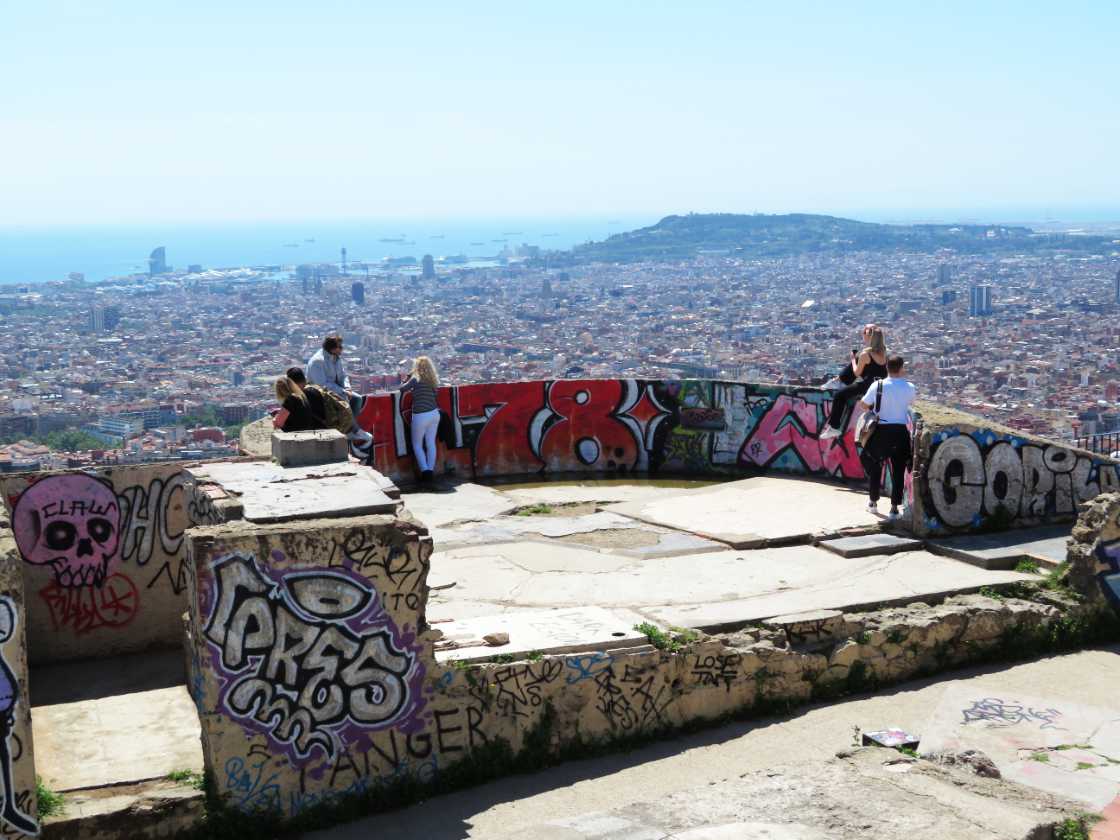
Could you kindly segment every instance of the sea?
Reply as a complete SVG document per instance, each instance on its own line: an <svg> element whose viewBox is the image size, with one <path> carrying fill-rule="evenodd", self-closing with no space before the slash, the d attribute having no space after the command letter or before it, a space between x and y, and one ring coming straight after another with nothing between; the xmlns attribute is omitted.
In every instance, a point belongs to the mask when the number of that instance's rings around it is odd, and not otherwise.
<svg viewBox="0 0 1120 840"><path fill-rule="evenodd" d="M31 285L65 279L72 273L81 273L89 283L148 270L148 256L155 247L165 247L167 264L175 270L197 264L205 269L256 266L294 266L302 263L341 262L341 248L347 248L347 263L377 263L386 257L465 256L472 261L485 259L527 243L551 250L565 250L587 241L598 241L621 232L656 223L657 217L572 220L539 219L429 222L401 221L276 223L208 225L106 226L0 229L0 284Z"/></svg>

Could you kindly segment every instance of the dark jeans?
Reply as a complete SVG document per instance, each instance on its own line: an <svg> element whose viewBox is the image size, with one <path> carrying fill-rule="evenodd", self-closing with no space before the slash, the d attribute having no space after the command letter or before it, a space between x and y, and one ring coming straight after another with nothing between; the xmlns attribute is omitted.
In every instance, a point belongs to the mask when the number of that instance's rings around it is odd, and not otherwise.
<svg viewBox="0 0 1120 840"><path fill-rule="evenodd" d="M911 445L909 429L903 424L879 424L860 457L862 464L869 481L869 500L876 503L880 496L880 490L883 462L889 459L891 470L891 504L895 507L899 506L903 501L905 472L911 462Z"/></svg>
<svg viewBox="0 0 1120 840"><path fill-rule="evenodd" d="M364 403L364 398L363 396L351 393L347 395L348 401L352 412L356 421Z"/></svg>
<svg viewBox="0 0 1120 840"><path fill-rule="evenodd" d="M856 401L861 398L870 386L870 383L860 380L832 393L832 406L829 413L828 425L841 430L846 410Z"/></svg>

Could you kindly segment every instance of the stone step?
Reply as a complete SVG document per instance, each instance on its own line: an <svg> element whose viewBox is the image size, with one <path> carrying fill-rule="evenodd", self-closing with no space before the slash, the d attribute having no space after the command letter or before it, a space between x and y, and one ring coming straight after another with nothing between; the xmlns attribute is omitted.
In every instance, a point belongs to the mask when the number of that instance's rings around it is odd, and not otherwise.
<svg viewBox="0 0 1120 840"><path fill-rule="evenodd" d="M907 551L921 550L924 543L918 539L883 533L865 535L823 540L818 543L819 547L845 557L859 557L890 554Z"/></svg>

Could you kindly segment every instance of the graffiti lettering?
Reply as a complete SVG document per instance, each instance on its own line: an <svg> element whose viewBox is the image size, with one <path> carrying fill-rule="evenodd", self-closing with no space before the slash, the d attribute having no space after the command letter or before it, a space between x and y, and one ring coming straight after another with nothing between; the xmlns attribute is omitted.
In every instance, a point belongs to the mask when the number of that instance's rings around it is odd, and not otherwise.
<svg viewBox="0 0 1120 840"><path fill-rule="evenodd" d="M1062 717L1062 713L1056 709L1035 709L1013 701L1007 701L997 698L976 699L970 707L962 710L962 723L987 722L999 727L1015 726L1021 723L1041 722L1040 729L1058 729L1056 719Z"/></svg>
<svg viewBox="0 0 1120 840"><path fill-rule="evenodd" d="M741 655L734 653L726 655L720 655L716 654L704 656L696 655L692 670L695 680L699 685L714 686L724 685L726 690L730 692L730 687L739 674Z"/></svg>
<svg viewBox="0 0 1120 840"><path fill-rule="evenodd" d="M187 480L185 473L179 472L167 478L154 478L146 488L138 485L127 488L120 493L122 530L121 555L124 561L144 565L150 561L157 547L165 555L176 555L182 544L186 510L184 499Z"/></svg>
<svg viewBox="0 0 1120 840"><path fill-rule="evenodd" d="M289 571L266 576L251 557L235 554L215 563L215 589L205 631L220 672L226 677L222 700L230 714L287 748L294 759L307 759L316 748L329 757L356 731L388 727L411 715L420 699L409 680L419 677L418 653L403 642L376 595L360 577L344 571Z"/></svg>
<svg viewBox="0 0 1120 840"><path fill-rule="evenodd" d="M441 389L438 400L451 419L453 444L440 450L440 463L452 469L466 468L474 477L548 471L615 470L727 470L751 467L860 479L864 476L851 434L824 443L817 438L831 397L818 389L752 385L698 380L675 381L617 380L566 380L458 386ZM408 454L408 401L396 395L368 398L358 422L375 436L374 465L389 477L402 478L413 469Z"/></svg>
<svg viewBox="0 0 1120 840"><path fill-rule="evenodd" d="M943 525L954 528L977 526L986 518L1001 513L1012 519L1038 519L1054 514L1073 514L1078 502L1095 497L1100 491L1119 488L1115 465L1102 459L1092 459L1059 446L1042 447L1018 438L997 439L988 432L978 442L977 435L955 434L935 440L927 470L928 490L932 507Z"/></svg>
<svg viewBox="0 0 1120 840"><path fill-rule="evenodd" d="M569 657L565 661L566 665L577 673L567 675L565 682L570 685L584 680L593 678L605 668L609 668L613 660L610 655L599 652L585 654Z"/></svg>
<svg viewBox="0 0 1120 840"><path fill-rule="evenodd" d="M667 725L664 713L674 699L668 684L655 685L656 674L652 673L644 677L642 671L626 664L621 678L617 677L613 667L604 670L595 679L597 694L596 709L606 717L611 728L624 730L643 729L647 727L660 728Z"/></svg>
<svg viewBox="0 0 1120 840"><path fill-rule="evenodd" d="M113 573L98 587L73 588L61 585L56 581L51 581L39 592L39 596L47 606L54 630L69 628L77 635L82 635L101 628L117 628L126 626L134 620L140 608L138 589L129 576L122 573Z"/></svg>

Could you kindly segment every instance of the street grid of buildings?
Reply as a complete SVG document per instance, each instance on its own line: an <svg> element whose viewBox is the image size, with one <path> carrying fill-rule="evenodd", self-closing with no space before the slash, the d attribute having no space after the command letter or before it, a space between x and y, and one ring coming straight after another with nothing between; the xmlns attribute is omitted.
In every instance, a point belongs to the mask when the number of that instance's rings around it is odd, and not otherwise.
<svg viewBox="0 0 1120 840"><path fill-rule="evenodd" d="M356 390L368 393L397 383L415 355L433 356L449 384L572 377L717 378L757 382L816 384L831 375L848 359L864 322L883 325L890 349L904 354L921 395L1027 431L1059 438L1120 430L1120 255L1030 255L1007 257L874 253L758 259L709 254L682 261L549 266L534 248L494 265L475 267L452 261L344 272L339 265L153 273L89 285L76 279L36 286L0 288L0 442L0 470L223 456L237 450L223 430L265 415L273 405L271 382L291 364L303 364L330 331L344 334L346 364ZM65 454L24 439L63 429L82 429L104 442L104 449Z"/></svg>

